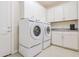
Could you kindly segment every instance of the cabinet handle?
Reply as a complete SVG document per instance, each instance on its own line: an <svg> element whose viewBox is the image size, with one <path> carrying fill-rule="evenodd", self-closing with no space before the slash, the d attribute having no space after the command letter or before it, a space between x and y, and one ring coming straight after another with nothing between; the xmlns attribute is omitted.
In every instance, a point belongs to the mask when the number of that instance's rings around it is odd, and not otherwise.
<svg viewBox="0 0 79 59"><path fill-rule="evenodd" d="M10 32L12 31L7 31Z"/></svg>
<svg viewBox="0 0 79 59"><path fill-rule="evenodd" d="M9 30L11 27L8 27Z"/></svg>

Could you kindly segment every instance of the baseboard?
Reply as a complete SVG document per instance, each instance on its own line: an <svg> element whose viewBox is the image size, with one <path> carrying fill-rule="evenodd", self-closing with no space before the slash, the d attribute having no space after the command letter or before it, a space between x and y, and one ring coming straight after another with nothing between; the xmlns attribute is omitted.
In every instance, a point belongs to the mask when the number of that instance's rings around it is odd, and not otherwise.
<svg viewBox="0 0 79 59"><path fill-rule="evenodd" d="M74 49L66 47L60 46L61 45L51 44L54 46L60 47L66 49L74 51L79 52L79 49Z"/></svg>
<svg viewBox="0 0 79 59"><path fill-rule="evenodd" d="M14 54L18 52L18 50L15 50L15 51L10 54Z"/></svg>

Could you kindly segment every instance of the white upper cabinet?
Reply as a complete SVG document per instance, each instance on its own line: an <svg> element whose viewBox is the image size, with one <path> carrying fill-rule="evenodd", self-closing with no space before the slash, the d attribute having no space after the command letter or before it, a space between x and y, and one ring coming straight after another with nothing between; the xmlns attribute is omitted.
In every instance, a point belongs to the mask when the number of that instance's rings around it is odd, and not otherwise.
<svg viewBox="0 0 79 59"><path fill-rule="evenodd" d="M77 19L77 12L78 14L77 9L77 1L71 1L73 2L69 2L63 5L64 7L64 20L72 20Z"/></svg>
<svg viewBox="0 0 79 59"><path fill-rule="evenodd" d="M62 21L63 19L63 6L59 6L55 7L55 21Z"/></svg>
<svg viewBox="0 0 79 59"><path fill-rule="evenodd" d="M62 21L63 19L63 6L58 6L48 9L47 18L49 22L51 22Z"/></svg>
<svg viewBox="0 0 79 59"><path fill-rule="evenodd" d="M54 8L50 8L52 9L47 10L47 21L50 22L54 22L55 21L54 14Z"/></svg>
<svg viewBox="0 0 79 59"><path fill-rule="evenodd" d="M79 12L78 11L78 8L79 7L77 1L66 2L67 3L62 4L53 8L53 7L48 10L48 15L47 16L48 16L48 19L50 22L66 21L66 20L75 20L75 19L78 19L79 17L77 17ZM52 19L54 19L53 21ZM78 7L77 6L78 6ZM53 10L54 9L54 10Z"/></svg>

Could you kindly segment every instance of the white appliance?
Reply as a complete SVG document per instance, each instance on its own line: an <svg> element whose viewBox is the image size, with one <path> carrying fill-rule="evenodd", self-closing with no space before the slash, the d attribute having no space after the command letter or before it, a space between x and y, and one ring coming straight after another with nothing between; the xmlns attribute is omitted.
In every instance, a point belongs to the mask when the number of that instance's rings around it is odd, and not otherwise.
<svg viewBox="0 0 79 59"><path fill-rule="evenodd" d="M51 42L51 27L49 23L44 23L44 35L42 43L42 49L44 49L50 46Z"/></svg>
<svg viewBox="0 0 79 59"><path fill-rule="evenodd" d="M20 21L19 24L19 52L24 56L32 57L37 55L38 54L42 51L42 45L43 33L43 29L42 24L43 23L34 21L32 20L24 19Z"/></svg>

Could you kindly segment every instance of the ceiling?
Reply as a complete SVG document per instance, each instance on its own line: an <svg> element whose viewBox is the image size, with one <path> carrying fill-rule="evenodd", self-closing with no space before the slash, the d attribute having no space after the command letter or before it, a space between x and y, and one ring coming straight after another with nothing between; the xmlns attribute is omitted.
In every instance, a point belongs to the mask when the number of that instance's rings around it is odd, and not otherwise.
<svg viewBox="0 0 79 59"><path fill-rule="evenodd" d="M39 3L46 8L50 8L58 5L69 1L38 1L38 3Z"/></svg>

